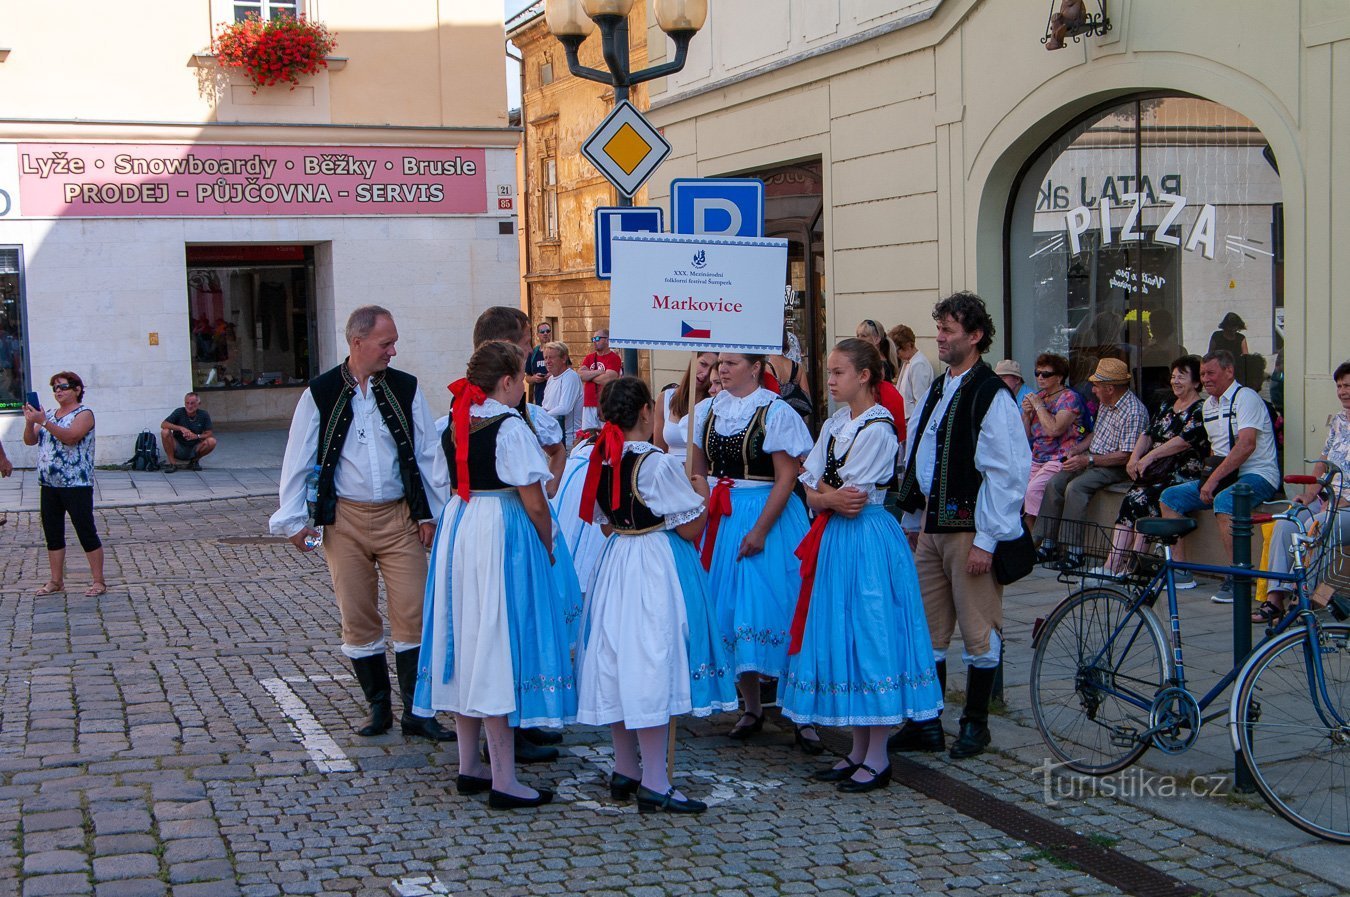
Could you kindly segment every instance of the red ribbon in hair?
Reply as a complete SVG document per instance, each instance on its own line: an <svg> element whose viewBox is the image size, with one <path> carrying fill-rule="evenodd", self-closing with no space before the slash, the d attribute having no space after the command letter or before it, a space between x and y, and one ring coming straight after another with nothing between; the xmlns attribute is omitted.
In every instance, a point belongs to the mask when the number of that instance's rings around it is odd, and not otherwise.
<svg viewBox="0 0 1350 897"><path fill-rule="evenodd" d="M794 552L795 556L802 562L800 570L802 582L790 631L791 636L788 654L793 655L800 653L816 571L819 551L826 525L832 516L832 511L819 513L813 522L807 534Z"/></svg>
<svg viewBox="0 0 1350 897"><path fill-rule="evenodd" d="M620 502L620 482L619 469L623 454L624 434L620 428L612 423L606 422L601 429L589 460L579 511L579 517L588 524L593 522L601 469L607 462L612 469L611 484L610 509L616 509Z"/></svg>
<svg viewBox="0 0 1350 897"><path fill-rule="evenodd" d="M716 538L721 519L731 514L731 491L734 481L725 477L719 479L710 494L707 506L708 519L701 552L701 561L706 571L710 569Z"/></svg>
<svg viewBox="0 0 1350 897"><path fill-rule="evenodd" d="M774 374L767 369L762 370L761 379L761 386L771 391L776 395L781 395L781 385Z"/></svg>
<svg viewBox="0 0 1350 897"><path fill-rule="evenodd" d="M457 482L456 493L465 501L469 501L471 491L468 465L469 439L471 420L471 407L482 404L487 399L483 390L469 382L465 377L447 386L455 400L452 407L452 424L454 431L456 475Z"/></svg>
<svg viewBox="0 0 1350 897"><path fill-rule="evenodd" d="M893 416L898 440L903 444L907 437L906 429L905 406L903 398L894 385L887 381L881 381L877 391L879 403Z"/></svg>

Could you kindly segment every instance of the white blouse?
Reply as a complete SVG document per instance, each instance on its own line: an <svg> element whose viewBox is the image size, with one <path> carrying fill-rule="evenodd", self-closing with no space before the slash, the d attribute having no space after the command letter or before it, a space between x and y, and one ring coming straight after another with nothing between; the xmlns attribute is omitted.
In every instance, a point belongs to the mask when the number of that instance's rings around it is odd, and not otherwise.
<svg viewBox="0 0 1350 897"><path fill-rule="evenodd" d="M637 481L638 495L653 513L664 517L666 530L672 529L697 518L703 512L704 500L693 488L681 463L652 444L645 442L625 442L624 455L654 453L654 457L647 458L639 467ZM604 496L597 496L594 520L598 523L607 523L608 519L604 513Z"/></svg>
<svg viewBox="0 0 1350 897"><path fill-rule="evenodd" d="M471 417L488 418L507 413L508 419L503 421L497 434L495 458L497 475L503 482L517 487L540 483L546 483L553 478L549 470L547 458L542 451L538 439L516 410L489 398L480 405L473 406L470 411Z"/></svg>
<svg viewBox="0 0 1350 897"><path fill-rule="evenodd" d="M672 421L669 416L669 408L676 390L672 388L662 392L660 399L660 411L662 426L662 435L668 447L668 454L680 461L684 461L687 455L688 442L687 438L689 418L687 414L676 421Z"/></svg>
<svg viewBox="0 0 1350 897"><path fill-rule="evenodd" d="M850 409L845 407L830 417L804 464L804 471L798 479L811 489L818 486L825 471L830 440L833 436L835 457L847 456L838 473L844 485L866 493L870 504L884 503L884 491L877 490L877 484L886 482L894 475L899 442L894 429L883 425L865 426L872 420L894 421L893 416L882 405L874 405L855 418L851 417Z"/></svg>
<svg viewBox="0 0 1350 897"><path fill-rule="evenodd" d="M570 445L569 435L575 433L580 424L583 394L582 383L575 369L567 368L560 375L548 377L541 403L547 413L561 419L561 427L566 443Z"/></svg>
<svg viewBox="0 0 1350 897"><path fill-rule="evenodd" d="M560 423L541 406L536 404L528 404L531 422L540 443L544 446L552 446L563 442L564 436Z"/></svg>
<svg viewBox="0 0 1350 897"><path fill-rule="evenodd" d="M800 416L774 393L761 387L744 397L736 397L726 390L698 403L695 410L694 444L703 449L703 435L710 409L715 412L714 428L721 436L732 436L744 429L758 410L765 405L770 405L765 421L764 451L772 453L782 451L793 457L802 457L810 451L813 443L809 431Z"/></svg>

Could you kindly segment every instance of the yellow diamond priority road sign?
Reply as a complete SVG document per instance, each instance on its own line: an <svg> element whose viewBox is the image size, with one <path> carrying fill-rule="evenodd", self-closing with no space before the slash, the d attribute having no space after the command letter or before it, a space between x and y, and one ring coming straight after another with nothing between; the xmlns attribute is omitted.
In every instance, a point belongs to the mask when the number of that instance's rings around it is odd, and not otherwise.
<svg viewBox="0 0 1350 897"><path fill-rule="evenodd" d="M630 197L634 195L671 151L671 146L631 103L625 100L618 104L581 147L582 152L621 193Z"/></svg>

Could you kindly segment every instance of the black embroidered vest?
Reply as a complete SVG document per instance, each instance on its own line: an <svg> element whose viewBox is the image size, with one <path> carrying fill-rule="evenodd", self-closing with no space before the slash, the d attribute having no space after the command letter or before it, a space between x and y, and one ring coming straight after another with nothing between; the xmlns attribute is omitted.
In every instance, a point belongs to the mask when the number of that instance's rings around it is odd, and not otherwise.
<svg viewBox="0 0 1350 897"><path fill-rule="evenodd" d="M500 479L496 467L496 443L502 424L511 415L505 413L486 418L471 418L468 457L469 484L471 491L495 491L514 488ZM453 424L442 433L442 447L446 457L450 462L450 480L452 491L458 488L458 467L455 461L454 429Z"/></svg>
<svg viewBox="0 0 1350 897"><path fill-rule="evenodd" d="M935 466L926 506L924 532L945 533L973 531L975 527L975 505L983 477L975 466L975 449L982 421L999 390L1007 390L1007 386L984 361L977 361L973 368L958 382L957 391L935 433ZM925 508L925 497L917 482L916 454L924 432L948 382L945 372L934 381L913 434L905 478L899 489L899 507L907 513ZM1023 435L1011 434L1015 439Z"/></svg>
<svg viewBox="0 0 1350 897"><path fill-rule="evenodd" d="M836 489L842 488L844 484L839 472L846 462L862 431L874 424L880 424L888 426L894 431L898 432L893 422L884 418L873 418L862 425L858 430L848 450L840 457L835 456L835 437L831 434L827 447L825 468L821 478L823 482ZM894 474L886 480L875 485L878 489L883 490L890 486L895 478Z"/></svg>
<svg viewBox="0 0 1350 897"><path fill-rule="evenodd" d="M704 428L703 449L708 462L710 476L714 478L726 477L735 479L765 481L774 481L774 467L771 453L764 452L763 447L766 433L765 422L771 403L758 408L744 429L730 436L722 436L714 429L715 415L711 407Z"/></svg>
<svg viewBox="0 0 1350 897"><path fill-rule="evenodd" d="M665 518L652 512L640 497L637 484L640 467L651 452L637 453L625 453L620 463L620 503L617 509L607 509L614 471L609 465L602 466L597 494L600 505L614 530L622 534L635 535L664 530Z"/></svg>
<svg viewBox="0 0 1350 897"><path fill-rule="evenodd" d="M308 386L319 413L318 463L320 470L315 521L320 526L334 522L337 502L334 479L341 452L351 429L354 415L351 399L358 387L352 384L345 363L314 378ZM418 385L414 376L392 368L370 377L369 385L382 418L394 440L405 499L414 522L432 517L417 461L411 407Z"/></svg>

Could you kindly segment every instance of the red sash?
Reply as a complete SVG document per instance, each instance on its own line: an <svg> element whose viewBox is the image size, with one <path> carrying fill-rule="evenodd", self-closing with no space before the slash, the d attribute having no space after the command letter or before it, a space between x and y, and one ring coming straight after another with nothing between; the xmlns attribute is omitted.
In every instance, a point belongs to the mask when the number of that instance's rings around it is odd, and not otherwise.
<svg viewBox="0 0 1350 897"><path fill-rule="evenodd" d="M718 480L710 494L707 506L708 519L702 547L701 560L706 571L710 569L716 537L722 518L731 514L731 502L730 495L735 480L723 477Z"/></svg>
<svg viewBox="0 0 1350 897"><path fill-rule="evenodd" d="M791 638L788 653L791 657L800 651L814 583L820 546L826 526L832 516L832 512L827 511L819 514L813 522L807 534L794 552L796 557L802 562L800 570L802 582L790 631Z"/></svg>
<svg viewBox="0 0 1350 897"><path fill-rule="evenodd" d="M617 509L620 502L620 464L623 456L624 434L616 425L606 422L601 429L588 464L578 516L588 524L593 523L594 511L602 466L608 464L611 468L611 492L609 504L610 509Z"/></svg>
<svg viewBox="0 0 1350 897"><path fill-rule="evenodd" d="M455 441L455 456L453 460L456 466L457 492L464 501L469 501L471 492L468 466L469 446L469 437L471 426L471 407L482 404L486 399L485 392L462 377L447 387L455 399L452 409L452 423Z"/></svg>

